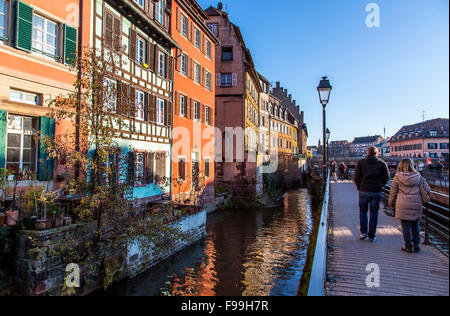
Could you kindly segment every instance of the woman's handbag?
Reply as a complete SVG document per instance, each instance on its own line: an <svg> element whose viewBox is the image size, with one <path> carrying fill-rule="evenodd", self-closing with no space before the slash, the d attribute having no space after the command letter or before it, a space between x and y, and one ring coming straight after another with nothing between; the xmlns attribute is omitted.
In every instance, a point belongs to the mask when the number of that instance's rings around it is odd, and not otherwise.
<svg viewBox="0 0 450 316"><path fill-rule="evenodd" d="M421 197L422 197L422 201L424 204L430 202L431 200L429 193L426 191L422 181L421 181L420 185L419 185Z"/></svg>

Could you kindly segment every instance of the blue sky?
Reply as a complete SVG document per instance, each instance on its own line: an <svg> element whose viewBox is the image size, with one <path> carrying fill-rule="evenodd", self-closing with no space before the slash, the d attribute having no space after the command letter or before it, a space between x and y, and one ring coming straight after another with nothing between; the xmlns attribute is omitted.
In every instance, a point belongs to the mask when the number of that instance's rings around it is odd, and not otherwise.
<svg viewBox="0 0 450 316"><path fill-rule="evenodd" d="M393 136L403 125L421 122L423 110L427 119L449 116L449 0L223 0L225 10L229 12L232 21L241 28L247 46L251 51L258 71L274 83L278 81L289 90L305 112L305 118L309 131L309 145L317 144L322 132L322 112L316 89L321 77L325 74L329 77L334 88L327 111L328 126L331 130L332 140L351 140L355 137L379 134L383 136L383 130L386 125L386 136ZM366 27L366 6L370 3L376 3L380 9L380 28L370 28ZM217 6L218 1L198 0L202 7Z"/></svg>

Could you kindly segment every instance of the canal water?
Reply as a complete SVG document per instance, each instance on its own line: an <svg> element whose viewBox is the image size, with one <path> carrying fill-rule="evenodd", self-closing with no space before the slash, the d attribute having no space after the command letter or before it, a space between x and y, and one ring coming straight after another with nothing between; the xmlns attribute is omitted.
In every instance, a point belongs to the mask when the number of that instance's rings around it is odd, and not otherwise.
<svg viewBox="0 0 450 316"><path fill-rule="evenodd" d="M288 192L279 207L268 209L263 208L255 209L225 210L210 214L207 219L207 237L203 240L161 263L134 279L116 285L105 295L150 296L160 296L164 295L181 296L292 296L296 295L305 263L310 234L313 228L313 209L310 195L306 188Z"/></svg>

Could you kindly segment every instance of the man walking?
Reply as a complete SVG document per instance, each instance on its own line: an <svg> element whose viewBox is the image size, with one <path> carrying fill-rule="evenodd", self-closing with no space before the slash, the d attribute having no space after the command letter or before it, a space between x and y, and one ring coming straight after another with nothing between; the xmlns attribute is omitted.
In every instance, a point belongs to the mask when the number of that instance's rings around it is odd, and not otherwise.
<svg viewBox="0 0 450 316"><path fill-rule="evenodd" d="M375 147L369 147L367 153L367 157L359 161L356 170L355 177L355 181L359 194L360 219L361 239L362 240L369 238L370 242L376 242L376 232L378 224L378 215L384 187L389 182L390 174L387 164L382 160L378 158L378 149ZM367 216L370 208L370 222Z"/></svg>

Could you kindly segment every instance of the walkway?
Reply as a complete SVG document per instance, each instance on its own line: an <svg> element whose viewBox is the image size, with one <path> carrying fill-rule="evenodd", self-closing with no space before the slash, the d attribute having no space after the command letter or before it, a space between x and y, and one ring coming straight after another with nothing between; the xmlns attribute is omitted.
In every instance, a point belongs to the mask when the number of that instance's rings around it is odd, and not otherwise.
<svg viewBox="0 0 450 316"><path fill-rule="evenodd" d="M329 257L328 273L330 281L328 285L328 296L363 296L367 295L380 296L449 296L449 259L432 246L422 245L422 254L409 254L400 250L403 242L399 221L380 212L379 228L377 236L378 242L374 244L359 240L359 222L358 195L355 185L349 182L331 183L331 213L332 221L331 228L333 232ZM372 271L366 272L366 266L372 263L378 264L380 271L380 288L367 288L366 279Z"/></svg>

